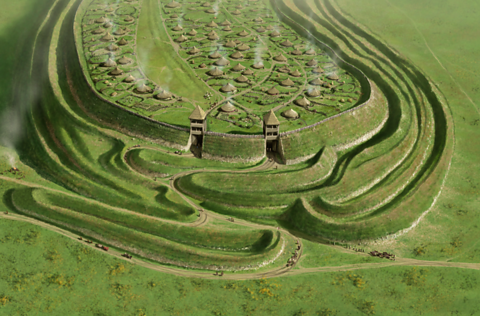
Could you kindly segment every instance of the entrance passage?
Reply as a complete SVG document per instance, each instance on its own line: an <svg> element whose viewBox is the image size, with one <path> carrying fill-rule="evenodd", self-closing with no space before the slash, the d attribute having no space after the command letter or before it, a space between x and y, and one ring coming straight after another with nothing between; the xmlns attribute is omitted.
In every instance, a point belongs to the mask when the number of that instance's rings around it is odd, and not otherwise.
<svg viewBox="0 0 480 316"><path fill-rule="evenodd" d="M201 158L202 149L203 143L203 135L192 135L192 141L191 145L190 150L196 157Z"/></svg>
<svg viewBox="0 0 480 316"><path fill-rule="evenodd" d="M267 152L276 152L277 150L277 140L267 140L266 145Z"/></svg>

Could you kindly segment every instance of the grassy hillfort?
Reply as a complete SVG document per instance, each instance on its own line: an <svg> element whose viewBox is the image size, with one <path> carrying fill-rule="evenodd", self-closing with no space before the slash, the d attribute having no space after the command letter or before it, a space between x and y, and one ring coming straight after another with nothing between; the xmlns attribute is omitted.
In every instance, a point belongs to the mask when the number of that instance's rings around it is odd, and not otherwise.
<svg viewBox="0 0 480 316"><path fill-rule="evenodd" d="M475 18L458 18L470 10L464 5L433 10L425 3L409 0L402 4L369 0L212 0L208 1L144 0L48 0L33 4L25 0L3 3L10 14L0 26L3 77L0 92L0 228L0 252L4 260L0 275L0 314L13 315L360 315L473 314L479 310L477 297L480 290L477 199L478 107L474 100L480 92L473 78L477 70L475 45L468 46L455 36L461 31L438 22L441 18L473 27ZM431 28L451 30L446 37L464 50L460 59ZM424 15L426 24L416 24Z"/></svg>

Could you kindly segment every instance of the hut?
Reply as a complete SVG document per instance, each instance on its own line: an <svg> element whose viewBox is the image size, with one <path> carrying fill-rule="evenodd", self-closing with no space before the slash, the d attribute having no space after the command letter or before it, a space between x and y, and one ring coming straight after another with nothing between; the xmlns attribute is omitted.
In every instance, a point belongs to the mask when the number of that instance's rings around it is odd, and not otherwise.
<svg viewBox="0 0 480 316"><path fill-rule="evenodd" d="M102 66L105 67L116 67L117 65L117 63L113 60L110 58L108 58L106 62L102 63Z"/></svg>
<svg viewBox="0 0 480 316"><path fill-rule="evenodd" d="M278 89L275 88L277 87L273 87L267 91L267 94L272 95L278 95L280 93Z"/></svg>
<svg viewBox="0 0 480 316"><path fill-rule="evenodd" d="M184 42L188 40L188 38L183 35L182 35L175 40L175 41L180 43Z"/></svg>
<svg viewBox="0 0 480 316"><path fill-rule="evenodd" d="M250 34L245 30L243 30L236 35L243 37L244 37Z"/></svg>
<svg viewBox="0 0 480 316"><path fill-rule="evenodd" d="M245 67L241 64L239 63L233 67L232 70L237 71L241 71L245 69Z"/></svg>
<svg viewBox="0 0 480 316"><path fill-rule="evenodd" d="M314 49L312 48L311 48L304 53L307 55L316 55L316 53Z"/></svg>
<svg viewBox="0 0 480 316"><path fill-rule="evenodd" d="M148 86L143 83L142 84L136 87L135 89L137 93L146 94L144 93L149 93L152 89L148 87Z"/></svg>
<svg viewBox="0 0 480 316"><path fill-rule="evenodd" d="M123 20L126 22L133 22L134 20L134 18L130 16L128 16Z"/></svg>
<svg viewBox="0 0 480 316"><path fill-rule="evenodd" d="M217 59L222 57L222 56L219 52L218 50L208 56L211 59Z"/></svg>
<svg viewBox="0 0 480 316"><path fill-rule="evenodd" d="M190 36L195 36L197 33L198 32L194 29L191 30L191 31L186 34Z"/></svg>
<svg viewBox="0 0 480 316"><path fill-rule="evenodd" d="M295 84L290 78L286 78L288 79L281 81L281 83L279 83L283 86L286 86L291 87L289 86L294 86Z"/></svg>
<svg viewBox="0 0 480 316"><path fill-rule="evenodd" d="M287 65L285 65L278 69L279 72L285 73L289 73L291 72L290 68L287 67Z"/></svg>
<svg viewBox="0 0 480 316"><path fill-rule="evenodd" d="M213 21L210 22L205 26L210 27L218 27L218 25Z"/></svg>
<svg viewBox="0 0 480 316"><path fill-rule="evenodd" d="M210 2L204 2L202 5L202 7L210 7L211 6Z"/></svg>
<svg viewBox="0 0 480 316"><path fill-rule="evenodd" d="M181 4L175 1L173 1L165 5L168 8L177 8L181 6Z"/></svg>
<svg viewBox="0 0 480 316"><path fill-rule="evenodd" d="M260 17L258 17L253 20L253 21L257 23L263 23L264 22L262 18Z"/></svg>
<svg viewBox="0 0 480 316"><path fill-rule="evenodd" d="M321 95L321 91L316 88L310 90L308 90L307 95L311 97L317 97Z"/></svg>
<svg viewBox="0 0 480 316"><path fill-rule="evenodd" d="M120 28L116 29L113 33L115 35L119 35L119 36L123 35L127 33L125 29Z"/></svg>
<svg viewBox="0 0 480 316"><path fill-rule="evenodd" d="M126 45L128 44L128 43L123 37L118 43L118 45L123 45L121 46Z"/></svg>
<svg viewBox="0 0 480 316"><path fill-rule="evenodd" d="M203 63L199 65L199 68L206 68L206 64L204 63Z"/></svg>
<svg viewBox="0 0 480 316"><path fill-rule="evenodd" d="M118 60L118 63L124 65L132 63L132 59L128 58L124 56L122 57Z"/></svg>
<svg viewBox="0 0 480 316"><path fill-rule="evenodd" d="M242 5L238 5L234 8L239 9L243 9L243 6Z"/></svg>
<svg viewBox="0 0 480 316"><path fill-rule="evenodd" d="M102 24L106 23L108 21L106 17L107 16L103 16L101 17L96 19L95 22L95 23Z"/></svg>
<svg viewBox="0 0 480 316"><path fill-rule="evenodd" d="M237 44L233 41L231 40L227 42L224 46L230 48L236 47Z"/></svg>
<svg viewBox="0 0 480 316"><path fill-rule="evenodd" d="M108 47L107 45L107 50L111 51L115 51L119 50L119 47L116 45L112 43L112 45L111 43Z"/></svg>
<svg viewBox="0 0 480 316"><path fill-rule="evenodd" d="M231 62L223 57L222 58L216 61L215 64L215 65L220 66L228 66L230 63Z"/></svg>
<svg viewBox="0 0 480 316"><path fill-rule="evenodd" d="M216 67L213 68L213 69L207 72L208 75L213 76L222 76L224 74L223 71L222 71Z"/></svg>
<svg viewBox="0 0 480 316"><path fill-rule="evenodd" d="M290 75L294 77L298 77L302 76L301 72L297 71L299 70L295 70L291 72L290 71Z"/></svg>
<svg viewBox="0 0 480 316"><path fill-rule="evenodd" d="M306 63L306 65L312 67L317 65L319 63L314 59L312 59Z"/></svg>
<svg viewBox="0 0 480 316"><path fill-rule="evenodd" d="M266 28L266 30L272 30L275 28L271 25L268 25Z"/></svg>
<svg viewBox="0 0 480 316"><path fill-rule="evenodd" d="M136 79L131 75L127 76L124 80L124 82L130 83L135 81Z"/></svg>
<svg viewBox="0 0 480 316"><path fill-rule="evenodd" d="M247 44L243 43L235 48L240 51L245 51L250 49L250 48Z"/></svg>
<svg viewBox="0 0 480 316"><path fill-rule="evenodd" d="M279 45L281 45L285 47L292 47L293 45L292 41L291 43L288 39L286 40Z"/></svg>
<svg viewBox="0 0 480 316"><path fill-rule="evenodd" d="M92 34L99 35L97 34L102 34L104 33L104 29L100 27L97 27L99 28L93 30L92 33Z"/></svg>
<svg viewBox="0 0 480 316"><path fill-rule="evenodd" d="M114 25L110 22L106 22L103 26L105 28L109 28L113 26Z"/></svg>
<svg viewBox="0 0 480 316"><path fill-rule="evenodd" d="M207 32L207 36L217 35L217 33L213 30L211 30L208 34Z"/></svg>
<svg viewBox="0 0 480 316"><path fill-rule="evenodd" d="M221 87L220 91L222 92L231 93L229 92L234 92L238 89L236 87L229 83Z"/></svg>
<svg viewBox="0 0 480 316"><path fill-rule="evenodd" d="M217 13L214 9L210 8L211 9L205 10L205 13L212 14L216 14Z"/></svg>
<svg viewBox="0 0 480 316"><path fill-rule="evenodd" d="M258 33L262 33L266 32L266 29L262 26L260 26L260 27L256 29L257 34Z"/></svg>
<svg viewBox="0 0 480 316"><path fill-rule="evenodd" d="M174 14L169 17L172 19L177 19L178 17L178 15L176 14Z"/></svg>
<svg viewBox="0 0 480 316"><path fill-rule="evenodd" d="M327 79L332 80L338 80L339 78L339 77L336 73L332 73L328 75L327 78Z"/></svg>
<svg viewBox="0 0 480 316"><path fill-rule="evenodd" d="M219 40L220 38L217 34L213 34L213 35L208 36L208 39L213 41L214 40Z"/></svg>
<svg viewBox="0 0 480 316"><path fill-rule="evenodd" d="M227 20L224 21L219 24L222 26L230 26L233 24Z"/></svg>
<svg viewBox="0 0 480 316"><path fill-rule="evenodd" d="M300 50L296 49L292 51L291 54L294 55L298 55L296 56L301 55L302 55L302 52Z"/></svg>
<svg viewBox="0 0 480 316"><path fill-rule="evenodd" d="M323 82L322 86L326 88L331 88L332 86L332 84L328 82Z"/></svg>
<svg viewBox="0 0 480 316"><path fill-rule="evenodd" d="M270 32L270 37L279 37L280 35L280 33L279 32L275 30L275 32L274 30L271 34Z"/></svg>
<svg viewBox="0 0 480 316"><path fill-rule="evenodd" d="M232 31L232 30L230 26L226 26L223 30L223 31L228 32Z"/></svg>
<svg viewBox="0 0 480 316"><path fill-rule="evenodd" d="M265 67L262 61L260 61L252 65L253 68L258 69L263 69Z"/></svg>
<svg viewBox="0 0 480 316"><path fill-rule="evenodd" d="M113 70L109 72L111 73L108 74L116 76L121 75L124 73L123 70L117 67Z"/></svg>
<svg viewBox="0 0 480 316"><path fill-rule="evenodd" d="M324 73L324 70L319 66L317 67L312 70L314 74L315 73Z"/></svg>
<svg viewBox="0 0 480 316"><path fill-rule="evenodd" d="M197 54L201 51L200 50L194 46L191 50L188 51L188 54L192 55Z"/></svg>
<svg viewBox="0 0 480 316"><path fill-rule="evenodd" d="M285 111L282 113L282 117L283 116L288 119L295 119L299 117L298 113L292 109L289 109Z"/></svg>
<svg viewBox="0 0 480 316"><path fill-rule="evenodd" d="M244 58L243 54L237 51L238 52L234 52L230 57L236 59L242 59Z"/></svg>
<svg viewBox="0 0 480 316"><path fill-rule="evenodd" d="M254 73L251 69L247 69L241 73L244 75L253 75Z"/></svg>
<svg viewBox="0 0 480 316"><path fill-rule="evenodd" d="M295 101L296 104L303 107L306 107L310 105L310 102L305 96L301 99L299 99Z"/></svg>
<svg viewBox="0 0 480 316"><path fill-rule="evenodd" d="M286 62L287 60L287 58L281 54L280 54L274 57L274 59L275 61L280 62Z"/></svg>
<svg viewBox="0 0 480 316"><path fill-rule="evenodd" d="M235 80L240 83L245 83L249 81L249 79L243 75L240 76L235 79Z"/></svg>
<svg viewBox="0 0 480 316"><path fill-rule="evenodd" d="M222 112L226 112L228 113L237 111L236 107L232 105L228 100L220 109Z"/></svg>
<svg viewBox="0 0 480 316"><path fill-rule="evenodd" d="M324 82L319 78L317 78L311 81L310 82L311 85L322 85Z"/></svg>
<svg viewBox="0 0 480 316"><path fill-rule="evenodd" d="M165 90L162 90L162 91L154 96L156 99L163 100L171 100L173 96L172 93L169 92Z"/></svg>
<svg viewBox="0 0 480 316"><path fill-rule="evenodd" d="M183 27L177 24L176 26L171 29L174 31L183 31Z"/></svg>
<svg viewBox="0 0 480 316"><path fill-rule="evenodd" d="M234 15L240 15L241 14L241 10L240 12L238 9L234 11L231 13Z"/></svg>

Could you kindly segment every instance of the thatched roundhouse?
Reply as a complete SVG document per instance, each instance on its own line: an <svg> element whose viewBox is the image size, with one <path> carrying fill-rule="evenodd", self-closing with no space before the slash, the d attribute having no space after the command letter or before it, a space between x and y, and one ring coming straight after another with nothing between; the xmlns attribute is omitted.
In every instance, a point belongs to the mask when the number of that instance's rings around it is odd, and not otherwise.
<svg viewBox="0 0 480 316"><path fill-rule="evenodd" d="M325 72L324 69L323 69L319 66L317 67L312 70L314 74L315 73L323 73Z"/></svg>
<svg viewBox="0 0 480 316"><path fill-rule="evenodd" d="M117 67L116 68L108 73L111 75L118 76L123 74L124 73L123 70Z"/></svg>
<svg viewBox="0 0 480 316"><path fill-rule="evenodd" d="M218 50L208 56L211 59L217 59L222 57L222 56L219 52Z"/></svg>
<svg viewBox="0 0 480 316"><path fill-rule="evenodd" d="M227 42L224 46L230 48L236 47L238 45L233 41L231 40Z"/></svg>
<svg viewBox="0 0 480 316"><path fill-rule="evenodd" d="M173 1L165 5L168 8L177 8L181 6L181 4L175 1Z"/></svg>
<svg viewBox="0 0 480 316"><path fill-rule="evenodd" d="M222 58L216 61L215 64L215 65L220 66L228 66L230 63L230 61L223 57Z"/></svg>
<svg viewBox="0 0 480 316"><path fill-rule="evenodd" d="M113 43L109 45L109 47L108 45L106 49L110 51L115 51L119 50L119 47Z"/></svg>
<svg viewBox="0 0 480 316"><path fill-rule="evenodd" d="M171 100L173 96L172 93L169 92L165 90L162 90L162 91L154 96L156 99L163 100Z"/></svg>
<svg viewBox="0 0 480 316"><path fill-rule="evenodd" d="M304 97L300 99L298 99L294 102L299 106L306 107L310 105L310 101Z"/></svg>
<svg viewBox="0 0 480 316"><path fill-rule="evenodd" d="M339 76L335 73L331 73L333 74L330 74L326 77L330 80L339 80Z"/></svg>
<svg viewBox="0 0 480 316"><path fill-rule="evenodd" d="M124 80L124 82L130 83L135 81L136 80L135 77L134 77L131 75L127 76Z"/></svg>
<svg viewBox="0 0 480 316"><path fill-rule="evenodd" d="M307 93L308 96L311 97L317 97L321 95L321 91L316 88L312 89L310 89Z"/></svg>
<svg viewBox="0 0 480 316"><path fill-rule="evenodd" d="M308 50L304 53L307 55L313 55L311 56L316 55L316 53L314 49L312 48Z"/></svg>
<svg viewBox="0 0 480 316"><path fill-rule="evenodd" d="M127 33L125 29L119 28L117 29L112 33L115 35L119 36L123 35Z"/></svg>
<svg viewBox="0 0 480 316"><path fill-rule="evenodd" d="M220 91L222 92L231 93L229 92L234 92L238 89L236 87L229 83L221 87Z"/></svg>
<svg viewBox="0 0 480 316"><path fill-rule="evenodd" d="M123 46L128 44L128 40L127 42L123 37L118 43L118 45L122 45Z"/></svg>
<svg viewBox="0 0 480 316"><path fill-rule="evenodd" d="M217 25L214 21L209 22L206 26L209 27L218 27L218 23Z"/></svg>
<svg viewBox="0 0 480 316"><path fill-rule="evenodd" d="M238 36L244 37L250 34L245 30L240 31L242 32L237 33Z"/></svg>
<svg viewBox="0 0 480 316"><path fill-rule="evenodd" d="M245 83L249 81L249 79L243 75L240 76L235 79L235 80L240 83Z"/></svg>
<svg viewBox="0 0 480 316"><path fill-rule="evenodd" d="M283 116L289 119L295 119L299 117L298 113L292 109L289 109L285 111L282 113L282 117Z"/></svg>
<svg viewBox="0 0 480 316"><path fill-rule="evenodd" d="M236 15L240 15L242 12L237 9L237 10L234 11L230 14Z"/></svg>
<svg viewBox="0 0 480 316"><path fill-rule="evenodd" d="M193 48L188 51L188 54L192 55L197 54L201 51L200 50L194 46Z"/></svg>
<svg viewBox="0 0 480 316"><path fill-rule="evenodd" d="M235 48L240 51L245 51L250 49L250 46L246 45L248 44L243 43Z"/></svg>
<svg viewBox="0 0 480 316"><path fill-rule="evenodd" d="M264 65L262 61L260 61L256 63L251 66L255 69L264 69L265 66Z"/></svg>
<svg viewBox="0 0 480 316"><path fill-rule="evenodd" d="M319 78L317 78L311 81L310 82L311 85L319 85L319 86L324 84L324 82Z"/></svg>
<svg viewBox="0 0 480 316"><path fill-rule="evenodd" d="M222 26L231 26L232 24L230 21L226 20L222 22L219 24Z"/></svg>
<svg viewBox="0 0 480 316"><path fill-rule="evenodd" d="M95 23L102 24L106 23L108 21L106 17L107 16L103 16L101 17L96 19L95 22Z"/></svg>
<svg viewBox="0 0 480 316"><path fill-rule="evenodd" d="M205 13L212 14L216 14L217 13L214 9L210 8L212 9L205 10Z"/></svg>
<svg viewBox="0 0 480 316"><path fill-rule="evenodd" d="M104 67L116 67L117 65L117 63L113 60L110 58L108 58L105 62L101 64Z"/></svg>
<svg viewBox="0 0 480 316"><path fill-rule="evenodd" d="M318 62L314 59L312 59L305 64L310 67L317 66Z"/></svg>
<svg viewBox="0 0 480 316"><path fill-rule="evenodd" d="M184 42L188 40L188 38L183 35L182 35L175 40L175 41L180 43Z"/></svg>
<svg viewBox="0 0 480 316"><path fill-rule="evenodd" d="M231 58L238 59L242 59L244 58L243 54L237 51L230 55Z"/></svg>
<svg viewBox="0 0 480 316"><path fill-rule="evenodd" d="M279 45L281 45L285 47L292 47L293 45L293 43L287 39L288 40L286 40Z"/></svg>
<svg viewBox="0 0 480 316"><path fill-rule="evenodd" d="M291 87L289 86L294 86L295 84L290 78L286 78L288 79L281 81L281 83L279 83L283 86L286 86Z"/></svg>
<svg viewBox="0 0 480 316"><path fill-rule="evenodd" d="M273 58L273 59L278 62L286 62L287 60L287 58L281 54L278 55Z"/></svg>
<svg viewBox="0 0 480 316"><path fill-rule="evenodd" d="M135 90L138 93L143 94L151 92L152 89L143 83L142 84L136 87Z"/></svg>
<svg viewBox="0 0 480 316"><path fill-rule="evenodd" d="M225 26L227 27L224 27L223 31L228 32L232 31L231 27L229 26Z"/></svg>
<svg viewBox="0 0 480 316"><path fill-rule="evenodd" d="M216 67L213 68L213 69L207 72L208 75L213 76L222 76L224 74L223 71L222 71Z"/></svg>
<svg viewBox="0 0 480 316"><path fill-rule="evenodd" d="M263 23L264 22L262 18L260 17L258 17L253 20L253 21L257 23Z"/></svg>
<svg viewBox="0 0 480 316"><path fill-rule="evenodd" d="M118 60L118 63L124 65L129 64L133 62L133 60L127 57L123 56Z"/></svg>
<svg viewBox="0 0 480 316"><path fill-rule="evenodd" d="M126 22L133 22L134 20L134 18L130 16L128 16L123 20Z"/></svg>
<svg viewBox="0 0 480 316"><path fill-rule="evenodd" d="M232 70L237 71L241 71L245 69L245 65L244 67L243 65L239 63L235 65L232 69Z"/></svg>
<svg viewBox="0 0 480 316"><path fill-rule="evenodd" d="M241 73L244 75L253 75L254 73L251 69L247 69Z"/></svg>
<svg viewBox="0 0 480 316"><path fill-rule="evenodd" d="M197 33L198 32L194 29L191 30L191 31L186 34L190 36L195 36Z"/></svg>
<svg viewBox="0 0 480 316"><path fill-rule="evenodd" d="M300 50L296 49L292 51L291 54L294 55L298 55L296 56L301 55L302 55L302 52Z"/></svg>
<svg viewBox="0 0 480 316"><path fill-rule="evenodd" d="M103 34L105 30L103 28L99 27L98 28L93 30L92 33L92 34L96 35Z"/></svg>
<svg viewBox="0 0 480 316"><path fill-rule="evenodd" d="M219 109L223 112L227 112L228 113L237 111L236 107L233 105L228 101Z"/></svg>
<svg viewBox="0 0 480 316"><path fill-rule="evenodd" d="M295 70L291 72L290 71L290 75L294 77L298 77L302 76L301 72L297 71L299 70Z"/></svg>
<svg viewBox="0 0 480 316"><path fill-rule="evenodd" d="M289 73L291 72L290 68L287 67L287 65L285 65L278 69L279 72L285 73Z"/></svg>
<svg viewBox="0 0 480 316"><path fill-rule="evenodd" d="M281 34L277 31L276 30L274 31L271 33L270 32L270 37L279 37Z"/></svg>
<svg viewBox="0 0 480 316"><path fill-rule="evenodd" d="M183 31L183 27L177 24L176 26L171 29L174 31Z"/></svg>
<svg viewBox="0 0 480 316"><path fill-rule="evenodd" d="M278 95L280 93L278 89L275 87L270 88L267 92L267 94L272 95Z"/></svg>

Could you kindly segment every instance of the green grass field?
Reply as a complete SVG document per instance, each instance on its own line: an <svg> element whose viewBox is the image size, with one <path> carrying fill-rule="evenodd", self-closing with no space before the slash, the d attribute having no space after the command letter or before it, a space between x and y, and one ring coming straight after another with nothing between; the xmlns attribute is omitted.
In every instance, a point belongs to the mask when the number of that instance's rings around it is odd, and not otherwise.
<svg viewBox="0 0 480 316"><path fill-rule="evenodd" d="M62 0L38 2L0 0L4 9L0 15L0 71L0 213L0 315L474 315L478 314L480 254L477 203L479 95L477 72L476 2L433 4L409 0L399 3L375 0L278 0L255 2L211 2L209 7L184 3L172 10L162 6L171 1ZM240 74L225 66L229 77L202 81L214 60L205 57L215 45L202 37L212 29L195 26L199 35L179 48L169 40L182 34L171 29L182 19L169 17L175 13L185 18L185 25L211 22L213 15L203 11L212 8L219 11L216 22L232 21L232 31L217 30L219 35L255 47L257 39L235 35L244 29L254 35L259 25L276 27L282 34L281 39L269 38L270 31L256 35L264 42L265 69L247 77L254 82L253 93L233 96L234 105L244 109L224 117L214 108L206 122L225 133L241 133L245 125L257 134L262 132L257 117L290 98L297 99L298 88L277 87L282 96L257 103L255 96L287 77L270 58L280 53L287 55L289 67L305 75L308 56L292 57L294 48L305 50L312 46L324 68L337 70L346 82L331 98L325 91L321 103L307 108L289 105L301 115L299 120L287 120L276 111L284 131L299 128L347 109L372 97L370 104L301 132L282 136L278 153L266 152L264 138L236 138L208 135L203 140L203 160L188 152L189 132L160 125L154 119L185 128L190 124L184 117L197 103L206 110L211 106L203 93L215 90L213 99L231 96L218 91L221 85L231 81L243 91L249 87L232 81ZM124 37L131 43L115 53L136 60L122 69L147 82L152 81L185 99L161 102L143 94L140 103L121 94L111 98L111 92L136 89L121 82L114 87L83 74L85 68L94 76L108 76L91 61L100 61L107 45L89 32L99 27L114 32L118 25L131 28ZM365 255L372 249L396 254L396 262ZM92 22L111 10L112 26ZM251 68L255 53L247 50L241 64ZM286 266L298 244L300 248L296 265ZM190 56L184 49L199 46L203 56ZM108 253L94 248L95 242L111 247ZM337 99L351 94L359 99L341 103ZM119 256L124 251L134 255L132 262ZM296 46L285 48L279 44L286 38ZM142 104L133 112L123 110L133 104ZM214 271L226 271L223 277L214 276ZM135 19L131 23L122 19L127 15ZM77 238L93 240L91 246ZM196 68L204 61L208 69ZM263 24L252 19L262 16ZM293 80L300 86L304 78ZM184 149L182 156L173 152Z"/></svg>

